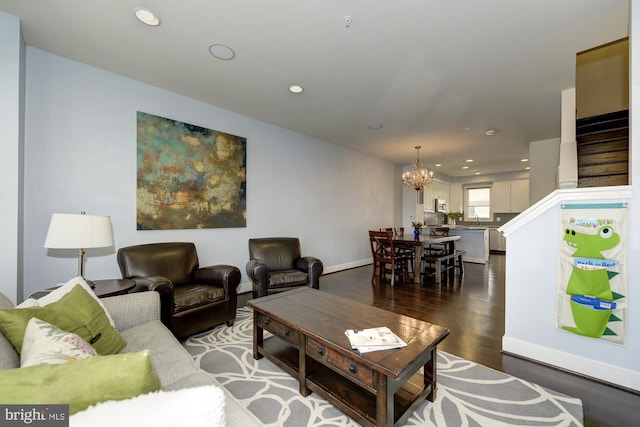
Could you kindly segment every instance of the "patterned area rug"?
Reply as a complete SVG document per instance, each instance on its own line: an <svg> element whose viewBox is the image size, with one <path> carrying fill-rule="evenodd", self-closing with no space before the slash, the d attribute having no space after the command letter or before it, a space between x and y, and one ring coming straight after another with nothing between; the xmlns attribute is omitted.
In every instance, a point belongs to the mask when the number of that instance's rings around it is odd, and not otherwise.
<svg viewBox="0 0 640 427"><path fill-rule="evenodd" d="M581 399L573 398L506 374L446 353L439 350L437 365L438 384L436 402L425 401L407 421L404 426L582 426L583 415ZM299 394L297 381L265 358L255 361L252 356L252 311L246 307L238 310L236 322L233 327L220 326L206 333L191 337L183 344L201 368L210 373L245 407L268 426L356 426L360 425L314 393L305 398Z"/></svg>

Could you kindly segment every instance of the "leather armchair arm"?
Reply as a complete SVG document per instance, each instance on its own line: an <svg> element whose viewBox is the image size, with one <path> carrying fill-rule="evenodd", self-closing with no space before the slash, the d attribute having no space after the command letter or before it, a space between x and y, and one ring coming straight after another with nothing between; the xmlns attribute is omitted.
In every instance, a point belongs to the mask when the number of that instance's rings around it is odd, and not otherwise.
<svg viewBox="0 0 640 427"><path fill-rule="evenodd" d="M225 295L230 299L233 295L237 295L237 288L241 279L241 275L240 271L237 267L229 265L217 265L213 266L203 267L196 270L193 277L195 282L206 284L211 284L216 286L223 287L225 291Z"/></svg>
<svg viewBox="0 0 640 427"><path fill-rule="evenodd" d="M158 276L149 276L145 277L140 277L131 279L136 282L136 286L131 292L155 291L159 293L161 312L160 314L162 323L170 329L171 327L173 313L175 302L174 304L173 286L172 282L164 277Z"/></svg>
<svg viewBox="0 0 640 427"><path fill-rule="evenodd" d="M231 318L235 318L235 312L237 304L237 288L239 285L241 278L241 272L237 267L229 265L215 265L213 266L203 267L196 270L193 277L195 281L206 284L210 284L224 288L225 295L228 300L227 309Z"/></svg>
<svg viewBox="0 0 640 427"><path fill-rule="evenodd" d="M295 267L302 271L306 271L308 275L309 286L315 289L319 289L319 279L322 274L323 270L323 264L321 260L315 257L309 256L305 257L301 257L295 260Z"/></svg>
<svg viewBox="0 0 640 427"><path fill-rule="evenodd" d="M267 265L262 260L254 259L249 261L246 265L246 270L247 274L252 281L253 282L254 294L258 297L266 296L268 294L269 274L269 269Z"/></svg>

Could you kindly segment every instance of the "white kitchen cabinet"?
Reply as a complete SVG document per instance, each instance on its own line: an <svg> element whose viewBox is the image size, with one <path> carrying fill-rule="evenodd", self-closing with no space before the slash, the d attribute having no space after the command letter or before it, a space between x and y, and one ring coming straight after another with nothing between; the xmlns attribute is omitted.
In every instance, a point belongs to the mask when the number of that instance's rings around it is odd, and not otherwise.
<svg viewBox="0 0 640 427"><path fill-rule="evenodd" d="M433 193L434 199L442 199L448 202L450 197L449 184L443 182L435 181L433 183Z"/></svg>
<svg viewBox="0 0 640 427"><path fill-rule="evenodd" d="M492 186L491 195L491 210L493 213L500 212L510 212L511 208L510 181L494 181Z"/></svg>
<svg viewBox="0 0 640 427"><path fill-rule="evenodd" d="M431 186L427 186L422 189L423 193L424 205L424 210L427 211L433 211L434 209L434 205L432 191Z"/></svg>
<svg viewBox="0 0 640 427"><path fill-rule="evenodd" d="M462 184L450 184L450 197L447 203L448 205L447 210L450 212L459 212L463 211L463 189Z"/></svg>
<svg viewBox="0 0 640 427"><path fill-rule="evenodd" d="M508 212L521 212L529 207L529 179L518 179L507 181L494 181L492 185L491 198L491 210L493 213Z"/></svg>
<svg viewBox="0 0 640 427"><path fill-rule="evenodd" d="M433 211L435 208L435 199L442 199L446 201L447 205L449 205L449 200L450 192L449 187L451 186L447 183L434 180L430 185L424 188L424 207L426 211ZM446 210L449 210L448 206Z"/></svg>

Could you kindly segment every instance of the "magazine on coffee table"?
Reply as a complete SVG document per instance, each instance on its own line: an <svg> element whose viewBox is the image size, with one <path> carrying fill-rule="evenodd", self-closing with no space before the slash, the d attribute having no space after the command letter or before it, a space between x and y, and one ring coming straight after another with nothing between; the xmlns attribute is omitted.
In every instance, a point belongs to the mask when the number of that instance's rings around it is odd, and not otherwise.
<svg viewBox="0 0 640 427"><path fill-rule="evenodd" d="M360 353L364 353L374 351L393 349L401 348L407 345L405 342L396 335L387 327L378 327L360 330L353 330L351 329L344 331L350 341L352 349L358 350Z"/></svg>

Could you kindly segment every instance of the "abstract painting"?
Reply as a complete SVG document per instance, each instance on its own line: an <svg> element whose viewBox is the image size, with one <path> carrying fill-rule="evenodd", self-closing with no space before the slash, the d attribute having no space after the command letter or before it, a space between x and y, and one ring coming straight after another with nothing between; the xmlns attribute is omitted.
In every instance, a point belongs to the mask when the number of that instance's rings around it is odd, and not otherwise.
<svg viewBox="0 0 640 427"><path fill-rule="evenodd" d="M137 230L226 228L246 226L246 139L241 137L137 111Z"/></svg>

